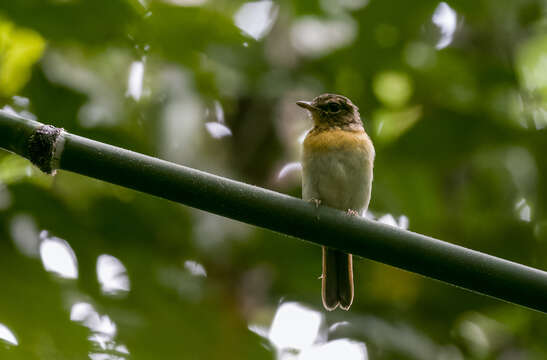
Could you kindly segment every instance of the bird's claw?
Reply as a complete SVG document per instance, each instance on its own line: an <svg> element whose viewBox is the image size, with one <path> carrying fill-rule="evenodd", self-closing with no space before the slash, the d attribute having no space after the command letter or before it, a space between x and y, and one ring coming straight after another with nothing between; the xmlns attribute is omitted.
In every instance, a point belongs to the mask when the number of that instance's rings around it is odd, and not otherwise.
<svg viewBox="0 0 547 360"><path fill-rule="evenodd" d="M353 216L360 216L359 212L358 212L355 210L351 209L347 209L346 212L348 215Z"/></svg>

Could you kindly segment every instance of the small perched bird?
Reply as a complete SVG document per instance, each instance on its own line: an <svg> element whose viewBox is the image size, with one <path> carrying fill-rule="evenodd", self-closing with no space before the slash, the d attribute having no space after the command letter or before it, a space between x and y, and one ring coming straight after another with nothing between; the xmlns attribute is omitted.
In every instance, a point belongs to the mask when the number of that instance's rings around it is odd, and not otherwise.
<svg viewBox="0 0 547 360"><path fill-rule="evenodd" d="M323 94L308 102L299 100L296 104L309 111L315 125L307 134L303 144L302 161L302 198L314 202L317 206L320 204L346 211L351 215L361 215L368 207L370 199L375 152L372 142L364 130L358 109L347 97L334 94ZM322 247L322 299L324 307L328 310L334 310L338 306L347 311L353 302L354 293L352 260L352 255L336 250Z"/></svg>

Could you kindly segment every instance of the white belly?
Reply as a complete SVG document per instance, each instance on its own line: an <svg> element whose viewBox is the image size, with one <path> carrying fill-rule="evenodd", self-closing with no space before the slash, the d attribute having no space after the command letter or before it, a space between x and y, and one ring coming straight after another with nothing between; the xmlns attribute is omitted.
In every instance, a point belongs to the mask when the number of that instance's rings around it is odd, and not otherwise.
<svg viewBox="0 0 547 360"><path fill-rule="evenodd" d="M336 149L304 154L302 161L303 170L302 189L302 197L306 200L316 199L321 200L321 204L343 210L351 209L361 213L368 208L370 198L373 173L373 153L371 154L361 148L354 149Z"/></svg>

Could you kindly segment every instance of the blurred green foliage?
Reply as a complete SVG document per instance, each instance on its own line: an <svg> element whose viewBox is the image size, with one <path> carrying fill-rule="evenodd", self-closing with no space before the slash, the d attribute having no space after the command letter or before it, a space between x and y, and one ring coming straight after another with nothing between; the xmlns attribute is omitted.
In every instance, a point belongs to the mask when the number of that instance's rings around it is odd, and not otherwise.
<svg viewBox="0 0 547 360"><path fill-rule="evenodd" d="M357 104L377 151L371 213L376 219L512 260L543 269L547 268L547 26L547 2L539 0L450 2L357 0L252 2L216 0L0 0L0 106L84 136L297 196L300 192L298 172L278 173L285 164L298 160L299 138L311 123L293 103L326 92L343 93ZM319 297L320 250L315 246L101 182L61 171L53 178L41 174L25 160L0 152L0 263L2 295L0 299L0 358L5 359L236 359L305 358L306 349L283 349L266 333L281 302L295 301L315 311L323 322L315 343L325 345L326 339L348 338L366 345L369 359L547 359L547 323L543 315L363 259L356 260L356 300L350 312L323 313ZM45 243L66 249L58 258L77 259L77 280L44 271ZM123 263L110 277L130 281L113 292L106 291L97 260L106 253Z"/></svg>
<svg viewBox="0 0 547 360"><path fill-rule="evenodd" d="M41 58L45 45L44 40L39 34L32 30L15 28L13 24L0 18L0 70L0 83L1 95L8 96L16 94L26 83L29 79L32 66Z"/></svg>

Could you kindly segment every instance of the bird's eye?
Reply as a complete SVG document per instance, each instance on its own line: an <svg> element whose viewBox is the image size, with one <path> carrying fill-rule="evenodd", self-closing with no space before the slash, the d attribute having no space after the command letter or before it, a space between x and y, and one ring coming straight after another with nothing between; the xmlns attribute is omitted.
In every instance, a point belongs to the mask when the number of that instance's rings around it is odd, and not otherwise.
<svg viewBox="0 0 547 360"><path fill-rule="evenodd" d="M336 113L340 111L341 108L339 104L332 102L334 103L329 103L327 106L327 110L332 113Z"/></svg>

